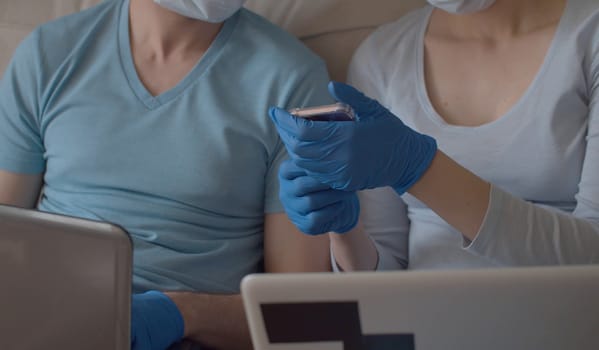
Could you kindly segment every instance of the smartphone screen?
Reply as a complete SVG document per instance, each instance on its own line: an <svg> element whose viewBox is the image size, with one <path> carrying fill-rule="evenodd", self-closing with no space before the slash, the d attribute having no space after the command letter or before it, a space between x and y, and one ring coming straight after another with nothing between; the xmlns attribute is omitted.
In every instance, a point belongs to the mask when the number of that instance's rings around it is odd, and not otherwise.
<svg viewBox="0 0 599 350"><path fill-rule="evenodd" d="M317 121L351 121L355 120L355 115L352 108L348 105L343 103L338 103L330 105L302 108L296 108L288 111L289 113L296 117Z"/></svg>

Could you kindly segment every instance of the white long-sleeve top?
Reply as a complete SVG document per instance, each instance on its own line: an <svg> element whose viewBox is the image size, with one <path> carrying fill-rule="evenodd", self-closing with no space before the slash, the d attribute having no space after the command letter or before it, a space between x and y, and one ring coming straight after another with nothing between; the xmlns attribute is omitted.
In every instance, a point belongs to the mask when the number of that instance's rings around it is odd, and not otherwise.
<svg viewBox="0 0 599 350"><path fill-rule="evenodd" d="M379 251L379 269L418 269L599 263L599 2L595 0L569 0L541 69L525 93L511 109L496 121L476 127L448 125L432 106L427 94L423 71L423 39L432 8L428 7L414 11L395 22L383 26L367 39L356 52L350 68L349 82L386 106L409 126L436 139L440 149L460 164L492 184L489 209L476 239L470 242L419 200L408 194L399 197L390 187L361 192L362 221Z"/></svg>

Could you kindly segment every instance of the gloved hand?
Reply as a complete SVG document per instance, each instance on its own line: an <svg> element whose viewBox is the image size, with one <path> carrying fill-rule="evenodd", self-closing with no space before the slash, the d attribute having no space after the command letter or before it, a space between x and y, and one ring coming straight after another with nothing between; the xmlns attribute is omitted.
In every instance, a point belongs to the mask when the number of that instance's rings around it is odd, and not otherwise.
<svg viewBox="0 0 599 350"><path fill-rule="evenodd" d="M156 291L149 291L142 294L134 294L132 298L131 331L131 350L165 350L172 344L183 338L184 334L184 321L177 307L171 299L163 293Z"/></svg>
<svg viewBox="0 0 599 350"><path fill-rule="evenodd" d="M290 219L302 232L313 235L331 232L344 233L350 230L356 225L359 215L359 202L356 193L331 189L328 185L324 185L313 178L306 175L305 171L299 168L289 159L282 163L279 171L280 185L280 198Z"/></svg>
<svg viewBox="0 0 599 350"><path fill-rule="evenodd" d="M312 121L291 116L287 111L277 108L270 108L270 115L275 124L292 160L311 177L336 189L353 191L388 186L392 187L401 195L418 181L428 168L436 153L437 145L433 138L421 134L406 126L400 119L374 100L369 98L351 86L340 83L329 83L329 91L334 98L351 106L356 114L357 122L341 121L336 122L326 121Z"/></svg>

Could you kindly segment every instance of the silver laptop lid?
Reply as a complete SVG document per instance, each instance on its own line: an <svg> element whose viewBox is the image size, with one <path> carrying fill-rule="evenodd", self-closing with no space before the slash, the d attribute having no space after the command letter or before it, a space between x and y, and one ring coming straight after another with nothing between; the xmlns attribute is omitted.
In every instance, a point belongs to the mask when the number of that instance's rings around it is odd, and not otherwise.
<svg viewBox="0 0 599 350"><path fill-rule="evenodd" d="M599 350L599 266L583 267L566 267L449 271L364 273L336 274L252 275L242 281L242 294L255 348L263 350L388 350L430 350L449 349L472 350L562 350L566 349Z"/></svg>
<svg viewBox="0 0 599 350"><path fill-rule="evenodd" d="M129 237L122 229L113 225L4 206L0 206L0 349L22 350L53 349L123 350L131 348L129 338L132 246Z"/></svg>

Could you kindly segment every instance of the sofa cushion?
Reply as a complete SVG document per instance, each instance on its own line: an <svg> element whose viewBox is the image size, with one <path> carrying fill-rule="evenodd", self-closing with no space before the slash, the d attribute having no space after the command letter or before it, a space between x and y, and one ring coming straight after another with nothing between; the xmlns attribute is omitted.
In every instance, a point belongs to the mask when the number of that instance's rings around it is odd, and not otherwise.
<svg viewBox="0 0 599 350"><path fill-rule="evenodd" d="M410 10L423 5L426 0L253 0L249 0L246 6L289 31L298 37L317 53L326 60L333 79L344 81L348 64L354 51L362 40L375 28L383 23L393 20ZM19 42L38 25L54 18L86 8L101 1L97 0L1 0L0 6L0 75L4 70Z"/></svg>

